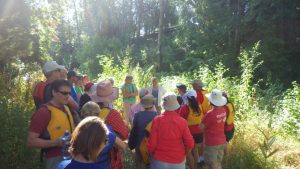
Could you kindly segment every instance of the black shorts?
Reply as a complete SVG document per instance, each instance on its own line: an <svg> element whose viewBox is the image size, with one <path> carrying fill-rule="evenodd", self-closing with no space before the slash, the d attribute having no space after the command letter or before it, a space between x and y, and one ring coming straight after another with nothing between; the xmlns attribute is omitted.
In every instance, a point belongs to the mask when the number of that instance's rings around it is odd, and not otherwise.
<svg viewBox="0 0 300 169"><path fill-rule="evenodd" d="M194 134L192 135L194 140L195 144L202 143L203 141L203 133L198 133L200 134Z"/></svg>
<svg viewBox="0 0 300 169"><path fill-rule="evenodd" d="M236 129L232 128L233 129L229 131L225 131L226 141L228 142L232 139L234 135L234 130Z"/></svg>

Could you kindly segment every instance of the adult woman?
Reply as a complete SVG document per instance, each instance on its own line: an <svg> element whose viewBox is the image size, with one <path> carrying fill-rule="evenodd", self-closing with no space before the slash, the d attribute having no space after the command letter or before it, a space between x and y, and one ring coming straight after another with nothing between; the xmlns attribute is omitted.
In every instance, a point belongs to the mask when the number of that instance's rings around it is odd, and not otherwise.
<svg viewBox="0 0 300 169"><path fill-rule="evenodd" d="M122 87L122 91L124 107L124 115L127 126L129 123L130 107L135 104L136 100L136 96L138 95L138 91L135 85L135 84L132 83L133 77L134 76L128 75L127 75L125 79L125 83Z"/></svg>
<svg viewBox="0 0 300 169"><path fill-rule="evenodd" d="M108 131L106 127L101 119L97 117L87 117L79 123L72 134L72 138L70 144L69 152L71 153L73 160L64 161L58 165L58 168L63 169L80 169L84 168L95 169L105 169L96 162L97 158L104 146L106 141L106 135Z"/></svg>
<svg viewBox="0 0 300 169"><path fill-rule="evenodd" d="M100 107L101 109L99 116L102 120L104 120L106 124L112 127L113 131L117 134L120 139L125 140L128 138L128 129L123 120L119 112L116 110L109 107L110 103L112 103L115 98L114 94L113 93L113 88L111 83L109 80L105 80L98 83L97 86L96 92L91 96L92 101L96 102ZM114 151L111 151L111 159L110 168L113 169L122 169L124 168L122 160L122 153L121 155L122 150L118 147L114 147Z"/></svg>
<svg viewBox="0 0 300 169"><path fill-rule="evenodd" d="M180 105L178 104L176 95L173 93L166 93L163 97L163 107L165 111L160 115L154 118L151 129L148 143L147 148L152 157L151 165L151 169L185 169L185 161L186 153L190 153L191 150L194 145L194 141L190 133L186 120L179 116L179 115L175 110L179 109Z"/></svg>
<svg viewBox="0 0 300 169"><path fill-rule="evenodd" d="M203 141L203 132L199 127L203 117L203 111L201 105L199 105L196 99L197 95L196 91L192 90L188 90L190 91L187 91L185 95L186 95L188 102L187 104L182 106L180 110L180 114L183 118L187 120L188 126L191 133L195 142L195 146L193 147L192 152L193 153L189 154L187 159L189 163L189 167L190 169L194 169L199 156L198 149L198 148Z"/></svg>
<svg viewBox="0 0 300 169"><path fill-rule="evenodd" d="M151 95L152 94L156 100L155 101L155 107L160 114L161 111L161 100L162 96L166 93L166 90L161 86L159 84L158 78L154 77L152 79L152 86L149 87L149 91Z"/></svg>

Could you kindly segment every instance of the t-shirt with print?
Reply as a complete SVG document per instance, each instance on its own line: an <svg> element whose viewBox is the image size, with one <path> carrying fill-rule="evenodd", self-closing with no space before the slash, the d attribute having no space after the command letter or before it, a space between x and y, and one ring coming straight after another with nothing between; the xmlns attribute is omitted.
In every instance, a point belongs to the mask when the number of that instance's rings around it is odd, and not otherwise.
<svg viewBox="0 0 300 169"><path fill-rule="evenodd" d="M226 112L224 108L223 107L221 108L214 108L206 113L204 116L202 123L205 127L204 134L204 141L205 145L209 146L213 146L225 144L226 142L226 138L224 134L224 128L226 117Z"/></svg>

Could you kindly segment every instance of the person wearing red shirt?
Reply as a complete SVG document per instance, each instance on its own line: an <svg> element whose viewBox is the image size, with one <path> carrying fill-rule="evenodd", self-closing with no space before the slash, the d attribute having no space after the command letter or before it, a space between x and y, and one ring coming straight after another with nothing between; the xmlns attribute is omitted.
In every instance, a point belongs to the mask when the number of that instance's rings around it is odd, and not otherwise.
<svg viewBox="0 0 300 169"><path fill-rule="evenodd" d="M124 140L128 139L128 134L129 132L127 127L121 116L121 115L117 110L113 109L112 110L109 106L117 97L114 95L113 90L114 90L112 85L110 81L109 80L105 80L98 83L97 84L96 90L91 96L91 100L99 105L101 109L99 116L105 123L106 124L112 127L113 131L117 134L120 139L124 141ZM122 150L118 147L114 147L112 151L111 150L111 155L110 168L113 169L124 169L124 167L122 157Z"/></svg>
<svg viewBox="0 0 300 169"><path fill-rule="evenodd" d="M205 114L201 124L200 128L204 130L204 160L206 164L208 164L210 169L220 169L222 168L221 163L223 158L225 145L226 145L226 138L224 134L224 127L226 119L226 112L223 106L225 105L227 101L225 97L223 96L221 91L217 89L213 89L211 93L205 95L208 99L213 107L213 109L212 109Z"/></svg>
<svg viewBox="0 0 300 169"><path fill-rule="evenodd" d="M191 149L192 149L194 145L194 141L188 127L187 121L181 117L176 111L180 106L177 101L177 96L173 93L166 93L163 97L163 107L165 111L160 115L154 118L152 125L148 142L147 148L152 157L151 165L151 169L167 169L171 168L180 169L185 169L185 158L187 153L191 153Z"/></svg>
<svg viewBox="0 0 300 169"><path fill-rule="evenodd" d="M71 87L67 80L57 80L52 83L52 93L53 97L48 103L41 106L32 116L27 138L27 145L30 147L39 148L43 149L46 153L46 169L55 169L57 165L62 159L61 148L62 144L61 137L67 129L71 134L74 129L74 122L70 111L66 105L68 103L68 99L70 95Z"/></svg>
<svg viewBox="0 0 300 169"><path fill-rule="evenodd" d="M195 146L192 150L192 152L187 158L189 165L189 169L194 169L199 157L198 148L203 141L203 132L199 127L203 117L203 111L201 105L196 101L197 96L196 92L194 90L190 90L186 92L186 96L188 101L188 104L182 106L180 110L180 114L183 118L187 120L189 129L193 137L195 142Z"/></svg>

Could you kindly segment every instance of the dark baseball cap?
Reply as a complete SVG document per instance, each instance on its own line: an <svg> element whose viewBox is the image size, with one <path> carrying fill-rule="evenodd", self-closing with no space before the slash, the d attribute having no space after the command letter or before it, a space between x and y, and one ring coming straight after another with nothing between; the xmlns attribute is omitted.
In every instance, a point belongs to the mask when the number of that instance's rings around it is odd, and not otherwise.
<svg viewBox="0 0 300 169"><path fill-rule="evenodd" d="M187 89L186 85L182 84L180 84L176 86L178 89L185 90Z"/></svg>
<svg viewBox="0 0 300 169"><path fill-rule="evenodd" d="M71 70L67 73L67 77L68 79L72 77L77 76L77 73L75 71Z"/></svg>

